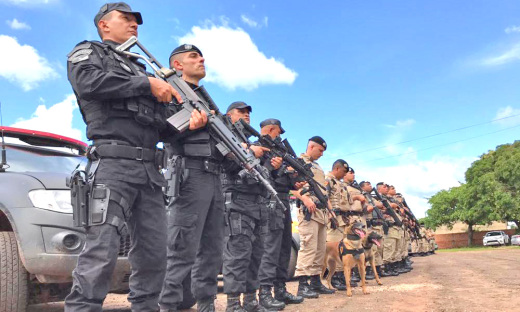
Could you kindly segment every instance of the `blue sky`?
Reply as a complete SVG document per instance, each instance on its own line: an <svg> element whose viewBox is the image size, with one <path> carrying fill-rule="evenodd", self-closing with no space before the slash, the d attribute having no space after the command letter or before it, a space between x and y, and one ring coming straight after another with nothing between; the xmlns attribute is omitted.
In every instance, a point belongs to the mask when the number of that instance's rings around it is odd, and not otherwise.
<svg viewBox="0 0 520 312"><path fill-rule="evenodd" d="M303 151L309 137L320 134L330 145L320 162L327 171L335 159L344 158L356 169L357 180L386 181L403 193L418 216L423 216L428 206L425 198L444 188L448 188L464 181L464 171L477 157L500 144L514 142L520 132L520 51L520 2L516 1L325 1L317 2L287 1L128 1L133 9L142 12L144 23L139 29L139 40L164 64L170 52L180 43L195 43L205 54L208 74L203 83L223 111L234 100L243 100L253 106L252 124L257 127L261 120L271 117L280 119L293 146L298 151ZM92 20L103 1L27 0L0 0L0 95L4 124L54 132L85 140L85 128L66 77L66 54L81 40L99 40Z"/></svg>

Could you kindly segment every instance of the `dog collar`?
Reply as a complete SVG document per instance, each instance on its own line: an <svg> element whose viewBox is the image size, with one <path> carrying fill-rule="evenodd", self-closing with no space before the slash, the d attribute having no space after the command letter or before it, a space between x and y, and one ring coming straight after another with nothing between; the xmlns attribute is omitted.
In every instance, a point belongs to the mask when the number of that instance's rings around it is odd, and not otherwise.
<svg viewBox="0 0 520 312"><path fill-rule="evenodd" d="M353 255L356 259L358 259L360 254L364 253L364 248L354 249L347 249L344 243L343 244L343 240L341 240L338 246L339 256L340 254L340 260L342 260L343 256L349 254Z"/></svg>

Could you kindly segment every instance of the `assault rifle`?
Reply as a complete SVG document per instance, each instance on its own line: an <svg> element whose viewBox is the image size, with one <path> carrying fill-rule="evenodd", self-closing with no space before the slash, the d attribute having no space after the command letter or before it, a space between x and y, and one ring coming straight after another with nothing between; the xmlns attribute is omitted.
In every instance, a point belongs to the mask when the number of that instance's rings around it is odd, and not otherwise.
<svg viewBox="0 0 520 312"><path fill-rule="evenodd" d="M412 209L408 206L404 197L402 197L403 201L402 204L408 209L403 209L406 215L413 221L415 225L413 229L418 236L422 236L420 234L419 222L411 210Z"/></svg>
<svg viewBox="0 0 520 312"><path fill-rule="evenodd" d="M389 227L388 224L384 218L383 214L375 204L372 197L369 192L363 191L362 189L362 193L368 201L373 207L373 211L377 216L378 219L382 220L383 224L382 223L384 233L385 235L388 234Z"/></svg>
<svg viewBox="0 0 520 312"><path fill-rule="evenodd" d="M286 139L282 141L280 137L274 139L267 135L262 135L251 126L248 124L242 121L242 125L246 131L257 137L260 144L265 147L269 148L271 153L275 156L282 158L287 165L291 167L297 172L299 180L307 182L309 187L300 193L302 195L308 192L312 192L317 197L319 201L327 210L330 215L331 228L336 229L339 225L332 210L330 208L328 204L328 197L321 191L326 189L323 185L319 184L314 178L314 175L310 169L309 165L305 164L303 160L297 157L292 147ZM311 221L311 214L305 206L304 207L305 221Z"/></svg>
<svg viewBox="0 0 520 312"><path fill-rule="evenodd" d="M170 84L180 95L183 102L177 104L182 105L182 109L166 120L179 132L185 132L189 127L189 121L193 110L203 111L207 114L208 118L207 126L212 137L218 142L216 146L220 153L231 158L239 164L249 174L255 179L264 185L271 194L282 207L286 207L278 196L276 191L270 183L266 174L260 167L260 162L249 149L242 146L243 141L238 138L230 129L227 125L223 115L218 111L218 107L213 101L203 86L198 87L197 90L193 90L180 76L175 70L163 67L151 53L139 42L135 36L133 36L115 49L118 53L140 59L146 62L152 69L156 77L164 80ZM138 46L147 57L127 51L135 45Z"/></svg>
<svg viewBox="0 0 520 312"><path fill-rule="evenodd" d="M382 202L385 207L386 211L385 213L391 216L394 220L394 224L398 226L402 226L402 222L401 221L398 217L396 213L391 207L387 200L382 197L376 189L377 188L373 188L372 191L377 199Z"/></svg>

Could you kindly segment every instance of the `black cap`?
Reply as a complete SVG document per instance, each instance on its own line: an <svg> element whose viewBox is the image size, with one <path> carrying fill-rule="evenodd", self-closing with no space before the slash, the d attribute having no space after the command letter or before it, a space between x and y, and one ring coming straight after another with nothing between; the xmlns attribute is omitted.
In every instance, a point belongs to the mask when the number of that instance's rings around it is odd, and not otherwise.
<svg viewBox="0 0 520 312"><path fill-rule="evenodd" d="M327 145L325 141L322 137L318 136L314 136L309 139L309 141L310 141L314 142L322 146L326 151Z"/></svg>
<svg viewBox="0 0 520 312"><path fill-rule="evenodd" d="M252 108L244 102L240 101L236 101L236 102L231 103L228 108L227 107L226 113L228 113L232 110L234 109L249 108L249 111L252 112Z"/></svg>
<svg viewBox="0 0 520 312"><path fill-rule="evenodd" d="M262 128L268 125L275 125L279 127L281 131L281 134L285 133L285 130L282 128L280 120L272 118L264 120L260 124L260 128Z"/></svg>
<svg viewBox="0 0 520 312"><path fill-rule="evenodd" d="M104 16L110 12L116 10L122 12L130 13L134 15L136 19L138 25L141 25L143 22L142 17L140 12L133 12L130 6L124 2L119 2L115 3L107 3L102 6L101 7L99 11L96 15L94 19L95 26L97 27L98 23L101 19Z"/></svg>
<svg viewBox="0 0 520 312"><path fill-rule="evenodd" d="M367 183L370 184L370 182L368 181L362 181L359 183L360 187L363 187L365 183L366 185Z"/></svg>
<svg viewBox="0 0 520 312"><path fill-rule="evenodd" d="M354 169L351 167L349 167L347 171L348 172L355 173Z"/></svg>
<svg viewBox="0 0 520 312"><path fill-rule="evenodd" d="M199 53L202 57L203 55L199 48L198 49L195 45L189 44L183 44L173 50L170 55L169 60L174 55L182 53L189 52L193 51Z"/></svg>
<svg viewBox="0 0 520 312"><path fill-rule="evenodd" d="M338 167L336 166L340 166L342 165L347 171L349 170L349 166L347 162L346 161L342 159L340 159L336 160L333 164L333 168Z"/></svg>

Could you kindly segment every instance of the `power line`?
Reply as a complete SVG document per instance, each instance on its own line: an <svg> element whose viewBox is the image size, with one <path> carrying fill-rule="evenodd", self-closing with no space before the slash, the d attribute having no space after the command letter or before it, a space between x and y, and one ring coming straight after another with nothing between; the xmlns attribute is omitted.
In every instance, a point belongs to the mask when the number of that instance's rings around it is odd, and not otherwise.
<svg viewBox="0 0 520 312"><path fill-rule="evenodd" d="M401 154L389 156L368 160L367 162L382 160L401 156L418 152L431 149L445 146L465 141L485 136L512 129L520 127L520 125L519 125L511 127L507 128L506 128L492 132L487 133L480 135L452 142L434 146L429 147L413 151L407 152Z"/></svg>
<svg viewBox="0 0 520 312"><path fill-rule="evenodd" d="M481 123L463 127L443 132L441 132L426 136L408 140L395 143L388 145L376 147L369 149L361 151L346 154L346 156L354 155L364 153L381 149L393 146L411 142L420 140L449 133L458 131L470 128L487 124L513 117L520 116L520 114L514 114L516 115L512 115L500 118L494 119L493 120Z"/></svg>

